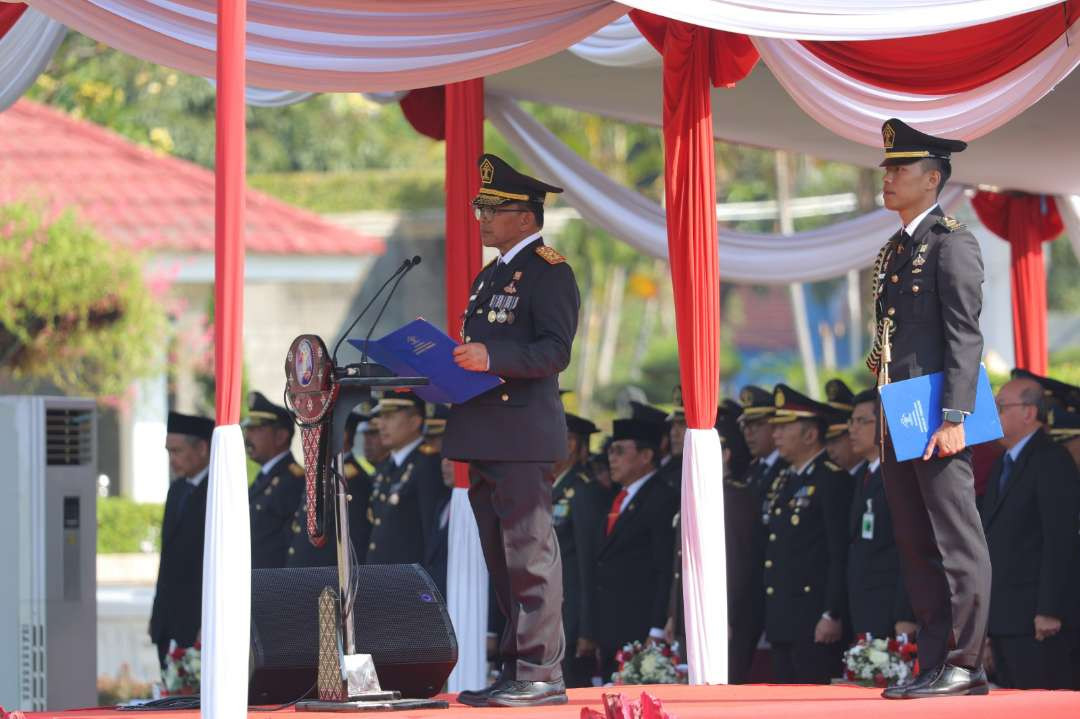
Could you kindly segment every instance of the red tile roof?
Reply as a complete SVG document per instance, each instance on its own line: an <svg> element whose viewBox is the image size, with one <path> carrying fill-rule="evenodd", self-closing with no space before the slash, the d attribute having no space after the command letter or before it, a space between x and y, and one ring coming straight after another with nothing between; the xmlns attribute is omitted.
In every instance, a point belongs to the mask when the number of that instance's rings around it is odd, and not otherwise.
<svg viewBox="0 0 1080 719"><path fill-rule="evenodd" d="M139 146L113 132L89 122L75 119L57 110L23 99L0 114L0 204L21 200L46 201L51 209L73 208L108 238L136 249L212 252L214 242L214 173L198 165ZM310 212L289 205L257 191L247 189L246 244L249 253L321 255L358 255L381 254L386 249L382 239L337 226Z"/></svg>

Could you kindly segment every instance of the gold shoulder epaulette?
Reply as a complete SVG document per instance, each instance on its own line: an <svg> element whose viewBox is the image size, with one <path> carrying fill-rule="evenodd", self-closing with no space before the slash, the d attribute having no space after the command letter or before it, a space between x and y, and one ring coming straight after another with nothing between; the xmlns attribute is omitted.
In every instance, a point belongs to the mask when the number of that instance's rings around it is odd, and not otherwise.
<svg viewBox="0 0 1080 719"><path fill-rule="evenodd" d="M944 216L938 219L938 224L944 227L947 231L952 232L964 229L967 227L954 218L948 216Z"/></svg>
<svg viewBox="0 0 1080 719"><path fill-rule="evenodd" d="M438 454L439 452L436 448L429 444L424 444L420 445L418 449L423 454L429 456Z"/></svg>
<svg viewBox="0 0 1080 719"><path fill-rule="evenodd" d="M566 261L566 258L549 246L541 245L534 250L538 255L547 262L552 265L560 264Z"/></svg>
<svg viewBox="0 0 1080 719"><path fill-rule="evenodd" d="M833 471L842 471L840 467L831 461L826 459L825 466L829 469Z"/></svg>
<svg viewBox="0 0 1080 719"><path fill-rule="evenodd" d="M346 462L344 472L346 479L353 479L359 474L359 470L356 465L350 462Z"/></svg>
<svg viewBox="0 0 1080 719"><path fill-rule="evenodd" d="M295 462L291 462L288 468L291 474L298 478L305 476L305 471L303 467Z"/></svg>

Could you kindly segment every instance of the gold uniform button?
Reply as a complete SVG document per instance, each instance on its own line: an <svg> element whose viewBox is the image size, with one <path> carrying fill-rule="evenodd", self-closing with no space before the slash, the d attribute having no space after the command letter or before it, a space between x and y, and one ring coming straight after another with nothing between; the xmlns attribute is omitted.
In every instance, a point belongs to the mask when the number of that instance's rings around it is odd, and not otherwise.
<svg viewBox="0 0 1080 719"><path fill-rule="evenodd" d="M895 284L899 282L899 277L897 274L893 274L890 279L891 283Z"/></svg>
<svg viewBox="0 0 1080 719"><path fill-rule="evenodd" d="M482 315L483 313L483 312L482 308L478 308L475 314L478 315Z"/></svg>
<svg viewBox="0 0 1080 719"><path fill-rule="evenodd" d="M501 400L505 402L509 400L509 395L505 393L501 395Z"/></svg>
<svg viewBox="0 0 1080 719"><path fill-rule="evenodd" d="M920 286L915 284L912 288L912 292L916 294L920 292Z"/></svg>
<svg viewBox="0 0 1080 719"><path fill-rule="evenodd" d="M779 516L780 515L782 511L779 507L774 510L774 514L777 516Z"/></svg>
<svg viewBox="0 0 1080 719"><path fill-rule="evenodd" d="M374 542L370 542L372 543L369 543L369 550L373 550L376 548L376 544Z"/></svg>
<svg viewBox="0 0 1080 719"><path fill-rule="evenodd" d="M772 560L765 560L764 565L765 568L772 568L773 564Z"/></svg>
<svg viewBox="0 0 1080 719"><path fill-rule="evenodd" d="M811 587L810 585L806 585L805 587L804 585L804 593L808 593L811 591Z"/></svg>
<svg viewBox="0 0 1080 719"><path fill-rule="evenodd" d="M262 507L261 508L261 504L256 503L255 507L256 511L260 511Z"/></svg>
<svg viewBox="0 0 1080 719"><path fill-rule="evenodd" d="M467 336L463 339L465 339L465 342L471 342L471 337Z"/></svg>
<svg viewBox="0 0 1080 719"><path fill-rule="evenodd" d="M381 518L376 518L374 523L376 527L377 526L381 526Z"/></svg>
<svg viewBox="0 0 1080 719"><path fill-rule="evenodd" d="M776 534L774 533L770 533L769 537L769 541L771 542L776 541Z"/></svg>
<svg viewBox="0 0 1080 719"><path fill-rule="evenodd" d="M894 316L895 314L895 308L891 307L890 306L887 310L887 314L890 316Z"/></svg>
<svg viewBox="0 0 1080 719"><path fill-rule="evenodd" d="M295 554L295 550L293 547L289 547L288 553L289 555L293 555Z"/></svg>
<svg viewBox="0 0 1080 719"><path fill-rule="evenodd" d="M770 596L774 594L774 588L770 586L766 588L766 591L767 595L771 595Z"/></svg>

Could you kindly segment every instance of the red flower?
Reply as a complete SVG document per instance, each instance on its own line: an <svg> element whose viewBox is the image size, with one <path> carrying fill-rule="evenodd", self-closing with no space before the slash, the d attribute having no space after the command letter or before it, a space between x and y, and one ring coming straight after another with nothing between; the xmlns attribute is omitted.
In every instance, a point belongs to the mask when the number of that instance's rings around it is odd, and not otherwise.
<svg viewBox="0 0 1080 719"><path fill-rule="evenodd" d="M196 641L194 644L194 649L201 651L201 641Z"/></svg>
<svg viewBox="0 0 1080 719"><path fill-rule="evenodd" d="M671 654L671 650L667 645L663 645L661 649L661 654L666 657L671 657L672 653Z"/></svg>
<svg viewBox="0 0 1080 719"><path fill-rule="evenodd" d="M615 661L620 663L624 661L624 655L622 651L621 650L616 653L615 657Z"/></svg>
<svg viewBox="0 0 1080 719"><path fill-rule="evenodd" d="M172 651L169 656L175 660L179 660L183 658L186 652L185 648L178 647Z"/></svg>
<svg viewBox="0 0 1080 719"><path fill-rule="evenodd" d="M917 677L920 673L920 668L918 658L916 658L914 662L913 668L913 672Z"/></svg>
<svg viewBox="0 0 1080 719"><path fill-rule="evenodd" d="M182 676L180 677L186 676L187 673L185 669L181 667L178 667L177 672L178 676Z"/></svg>
<svg viewBox="0 0 1080 719"><path fill-rule="evenodd" d="M889 652L895 652L899 649L900 645L898 641L894 638L890 638L887 643L887 648Z"/></svg>
<svg viewBox="0 0 1080 719"><path fill-rule="evenodd" d="M846 670L845 671L845 678L850 681L852 681L856 679L855 674L852 670L848 669Z"/></svg>
<svg viewBox="0 0 1080 719"><path fill-rule="evenodd" d="M875 686L879 687L883 687L887 686L887 681L884 676L884 675L880 673L875 673L873 681Z"/></svg>

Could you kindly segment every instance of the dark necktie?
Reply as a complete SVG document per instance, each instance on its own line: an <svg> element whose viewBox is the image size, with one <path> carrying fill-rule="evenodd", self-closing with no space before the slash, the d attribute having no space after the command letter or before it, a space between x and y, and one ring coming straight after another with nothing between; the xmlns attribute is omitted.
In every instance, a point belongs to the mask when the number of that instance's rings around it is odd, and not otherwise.
<svg viewBox="0 0 1080 719"><path fill-rule="evenodd" d="M1006 453L1003 457L1001 473L998 482L998 492L999 498L1004 494L1014 463L1013 457L1010 453Z"/></svg>

